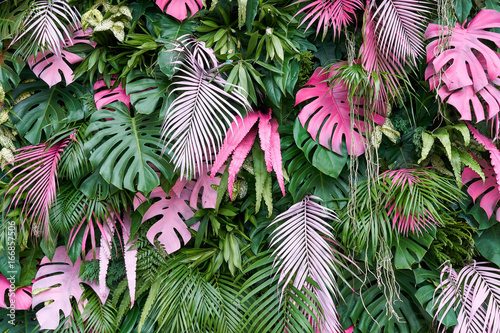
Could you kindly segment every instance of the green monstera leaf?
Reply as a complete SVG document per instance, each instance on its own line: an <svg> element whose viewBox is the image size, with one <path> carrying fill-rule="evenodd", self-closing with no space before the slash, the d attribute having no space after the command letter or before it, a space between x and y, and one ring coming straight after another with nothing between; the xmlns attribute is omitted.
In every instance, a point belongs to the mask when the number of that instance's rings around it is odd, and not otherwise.
<svg viewBox="0 0 500 333"><path fill-rule="evenodd" d="M86 150L91 151L90 162L95 167L101 166L100 171L101 176L109 183L121 189L125 188L131 191L138 191L148 193L161 184L154 168L155 166L168 180L173 176L172 169L165 159L161 155L161 145L159 140L161 124L156 113L149 115L136 114L134 117L123 102L114 102L106 106L110 109L101 109L92 115L90 124L87 130L87 135L93 132L93 136L84 146Z"/></svg>
<svg viewBox="0 0 500 333"><path fill-rule="evenodd" d="M13 111L18 116L13 119L20 134L33 145L36 145L50 137L58 131L63 128L66 123L83 119L85 115L85 109L83 104L79 98L83 96L83 88L80 84L75 83L63 88L56 85L49 89L44 81L36 81L20 84L13 92L13 96L14 100L20 97L29 96L23 99L14 106Z"/></svg>

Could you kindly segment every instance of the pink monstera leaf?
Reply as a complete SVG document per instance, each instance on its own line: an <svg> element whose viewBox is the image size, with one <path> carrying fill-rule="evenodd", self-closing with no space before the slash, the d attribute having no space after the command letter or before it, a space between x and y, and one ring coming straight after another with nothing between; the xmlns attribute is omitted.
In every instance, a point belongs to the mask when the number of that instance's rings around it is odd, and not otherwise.
<svg viewBox="0 0 500 333"><path fill-rule="evenodd" d="M36 315L41 329L55 329L59 324L60 310L68 317L72 312L70 297L74 297L79 302L83 291L80 284L85 283L94 289L104 304L110 289L105 288L106 295L100 294L98 285L93 283L85 282L79 278L79 273L81 262L80 258L73 264L66 252L64 246L60 246L56 250L51 261L45 256L41 262L41 266L36 275L33 285L33 290L50 288L33 296L33 308L39 304L50 301L54 301L37 311ZM92 259L92 252L88 252L87 259Z"/></svg>
<svg viewBox="0 0 500 333"><path fill-rule="evenodd" d="M15 301L14 306L14 310L26 310L30 308L32 303L32 296L31 298L32 286L27 286L25 287L21 287L16 289L12 298ZM8 307L4 300L5 295L10 288L11 284L6 277L0 274L0 308L6 308Z"/></svg>
<svg viewBox="0 0 500 333"><path fill-rule="evenodd" d="M351 111L348 100L349 91L344 86L342 81L331 87L324 81L334 76L336 72L334 71L327 73L323 68L317 68L305 86L311 86L303 88L296 94L296 105L302 102L312 99L314 99L302 109L298 116L301 123L307 130L315 141L338 154L342 154L342 142L345 140L349 154L359 156L364 153L364 139L361 133L365 132L365 123L361 120L355 120L353 129L351 126ZM383 123L383 117L375 115L375 121L378 123ZM360 105L357 111L360 115L363 115L363 110Z"/></svg>
<svg viewBox="0 0 500 333"><path fill-rule="evenodd" d="M189 202L189 205L194 209L198 209L198 203L201 203L201 208L215 208L216 204L217 195L217 191L211 187L213 185L218 186L220 183L220 177L215 177L213 178L207 174L209 169L205 166L201 169L201 173L197 176L196 180L193 180L186 184L186 188L190 189L191 191ZM224 167L222 167L217 171L220 173L223 171Z"/></svg>
<svg viewBox="0 0 500 333"><path fill-rule="evenodd" d="M232 191L236 175L242 166L258 134L260 139L261 148L264 152L267 171L271 172L274 168L283 196L285 193L280 144L280 140L277 121L271 117L271 113L263 113L259 111L250 113L244 118L237 116L227 133L223 144L211 169L211 177L214 177L216 173L228 159L232 156L228 171L229 175L228 182L228 191L232 200Z"/></svg>
<svg viewBox="0 0 500 333"><path fill-rule="evenodd" d="M166 12L165 13L174 17L181 21L182 21L188 17L188 8L192 16L202 8L204 4L202 0L156 0L156 3L162 11Z"/></svg>
<svg viewBox="0 0 500 333"><path fill-rule="evenodd" d="M50 87L62 81L63 76L67 85L74 81L73 69L69 66L84 60L79 56L62 48L60 54L54 54L50 49L43 52L39 52L36 56L32 56L28 58L28 63L34 74L46 82ZM65 43L62 43L61 48L74 45L74 44L79 43L92 44L89 40L84 38L85 37L89 36L89 31L84 32L81 28L77 30L73 30L73 36L70 38L66 38Z"/></svg>
<svg viewBox="0 0 500 333"><path fill-rule="evenodd" d="M482 10L470 22L466 28L457 23L453 29L430 23L425 34L426 39L438 38L429 43L427 47L427 60L429 64L426 70L425 76L430 82L430 89L437 88L441 99L454 106L460 114L462 120L472 121L471 103L477 122L495 117L500 110L500 91L494 86L500 84L500 54L481 41L490 41L500 47L500 34L486 29L500 27L500 12L493 10ZM442 46L438 37L442 34L446 35L446 49L441 51ZM479 95L487 104L488 115L485 114L485 109Z"/></svg>
<svg viewBox="0 0 500 333"><path fill-rule="evenodd" d="M120 101L127 105L130 110L130 104L131 100L130 97L122 86L119 82L118 86L112 89L109 89L103 79L101 79L94 84L94 89L96 92L94 96L95 103L98 110L103 108L106 105L116 101ZM115 80L111 80L111 85L115 84Z"/></svg>
<svg viewBox="0 0 500 333"><path fill-rule="evenodd" d="M469 184L467 191L472 198L475 204L477 200L481 195L480 206L486 213L489 219L495 212L496 219L500 222L500 208L497 207L500 200L500 187L496 180L496 174L492 167L488 163L487 161L475 158L480 165L485 176L485 182L481 179L480 175L467 166L462 173L462 182L464 185Z"/></svg>

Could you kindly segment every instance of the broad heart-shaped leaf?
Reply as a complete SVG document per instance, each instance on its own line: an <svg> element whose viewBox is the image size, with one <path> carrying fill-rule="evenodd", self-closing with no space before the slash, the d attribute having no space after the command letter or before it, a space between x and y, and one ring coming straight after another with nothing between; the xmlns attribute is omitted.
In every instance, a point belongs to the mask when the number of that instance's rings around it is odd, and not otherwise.
<svg viewBox="0 0 500 333"><path fill-rule="evenodd" d="M500 67L500 55L480 40L490 41L500 47L500 34L484 29L500 27L500 12L493 10L482 10L471 20L466 28L457 23L453 29L448 28L435 24L429 24L425 36L428 40L445 34L447 49L440 53L439 37L427 45L427 60L429 64L426 70L425 77L430 80L430 89L438 88L438 92L442 100L454 106L460 114L462 120L472 120L470 105L472 103L477 122L486 119L485 111L477 94L481 96L488 105L488 120L499 112L500 98L500 92L493 84L499 85Z"/></svg>
<svg viewBox="0 0 500 333"><path fill-rule="evenodd" d="M172 16L176 18L181 21L182 21L188 17L188 13L187 9L189 9L191 16L198 12L204 5L203 0L156 0L156 3L160 8L163 11L167 14ZM165 6L167 7L165 11Z"/></svg>
<svg viewBox="0 0 500 333"><path fill-rule="evenodd" d="M151 114L159 105L161 106L162 101L166 102L166 94L168 86L168 82L164 76L157 72L157 78L148 77L142 71L133 71L127 75L126 92L130 97L130 99L137 112L144 114ZM160 118L164 115L160 114Z"/></svg>
<svg viewBox="0 0 500 333"><path fill-rule="evenodd" d="M462 174L462 182L464 185L469 184L467 191L475 203L480 196L480 206L486 213L489 219L496 210L496 217L499 222L500 220L500 210L497 206L500 199L500 187L495 178L496 175L492 167L484 160L475 160L481 165L485 178L484 183L479 174L478 174L469 167L465 168Z"/></svg>
<svg viewBox="0 0 500 333"><path fill-rule="evenodd" d="M484 231L479 235L474 235L474 242L477 249L482 256L488 260L494 263L500 268L500 246L499 248L500 240L500 223L496 223L495 225Z"/></svg>
<svg viewBox="0 0 500 333"><path fill-rule="evenodd" d="M81 262L80 257L73 265L66 252L64 246L58 246L51 261L45 256L41 262L41 266L37 273L33 287L33 292L40 289L51 288L43 291L33 296L33 308L45 302L52 301L53 302L41 308L37 313L37 319L42 329L54 329L59 325L60 311L62 311L66 317L72 314L72 309L70 301L70 297L74 297L77 302L79 302L83 291L80 285L83 281L79 277L79 273ZM99 294L98 286L95 283L83 282L92 287L100 297L103 304L106 299ZM86 259L92 259L92 252L88 253ZM106 288L106 295L110 290Z"/></svg>
<svg viewBox="0 0 500 333"><path fill-rule="evenodd" d="M79 56L62 48L59 54L55 54L50 50L46 50L28 58L28 63L35 75L45 81L50 87L62 81L63 76L67 86L74 81L73 69L68 66L84 60ZM73 31L73 38L70 39L66 38L65 44L61 47L70 46L79 43L91 44L90 40L78 38L89 35L80 29Z"/></svg>
<svg viewBox="0 0 500 333"><path fill-rule="evenodd" d="M411 269L414 263L420 263L426 253L434 238L430 233L423 233L421 236L409 235L409 237L399 237L393 245L395 246L394 263L396 269ZM435 234L435 231L431 231L430 232Z"/></svg>
<svg viewBox="0 0 500 333"><path fill-rule="evenodd" d="M173 253L182 247L179 237L180 236L184 245L191 239L191 233L184 221L191 218L194 214L191 208L186 202L189 198L190 194L189 190L184 188L178 193L172 189L167 195L161 187L156 187L151 193L149 199L161 199L153 203L143 216L143 222L160 215L160 219L148 230L147 235L148 240L153 244L158 233L158 241L164 246L164 250L169 254ZM133 203L136 209L145 199L140 193Z"/></svg>
<svg viewBox="0 0 500 333"><path fill-rule="evenodd" d="M364 153L364 139L361 133L365 132L365 123L361 120L354 121L354 127L351 126L351 112L348 100L349 91L343 85L342 81L331 87L324 81L334 76L336 72L334 71L327 73L323 68L317 68L305 86L311 86L303 88L296 94L296 104L315 98L310 103L303 107L298 117L302 125L310 134L315 141L338 154L342 154L342 142L345 140L349 154L359 156ZM363 115L363 110L360 105L357 111L359 115Z"/></svg>
<svg viewBox="0 0 500 333"><path fill-rule="evenodd" d="M17 87L20 81L19 74L24 66L24 63L20 57L13 57L11 53L6 50L0 50L0 83L2 86L4 91L8 92Z"/></svg>
<svg viewBox="0 0 500 333"><path fill-rule="evenodd" d="M35 81L37 82L21 83L13 92L14 100L24 93L29 92L31 95L14 106L13 111L18 117L14 116L13 120L20 134L33 145L37 145L42 141L42 137L46 140L59 130L64 127L66 122L73 122L84 118L84 106L79 98L83 96L83 88L80 84L75 83L63 88L56 85L49 89L43 81Z"/></svg>
<svg viewBox="0 0 500 333"><path fill-rule="evenodd" d="M21 287L16 289L13 298L15 300L14 307L15 310L26 310L30 309L32 301L31 293L32 289L31 285L26 287ZM7 305L4 300L4 297L8 289L10 291L11 282L8 281L6 277L0 274L0 308L7 308ZM6 298L9 299L9 297Z"/></svg>
<svg viewBox="0 0 500 333"><path fill-rule="evenodd" d="M157 114L147 115L138 114L132 117L129 110L123 102L114 102L106 106L112 110L102 109L94 113L91 118L91 122L87 130L87 135L94 133L92 138L84 144L86 150L91 151L90 161L94 167L101 166L100 173L106 181L121 189L125 188L131 191L149 193L159 185L159 179L152 166L155 166L169 180L172 175L171 168L164 158L160 157L161 147L159 136L161 124L157 118Z"/></svg>
<svg viewBox="0 0 500 333"><path fill-rule="evenodd" d="M131 99L129 95L125 91L122 87L120 82L116 88L110 89L108 88L104 80L101 79L95 83L93 88L96 92L94 96L95 103L98 110L102 109L104 106L113 102L118 101L123 102L130 110L130 105ZM115 80L111 80L111 85L115 84Z"/></svg>

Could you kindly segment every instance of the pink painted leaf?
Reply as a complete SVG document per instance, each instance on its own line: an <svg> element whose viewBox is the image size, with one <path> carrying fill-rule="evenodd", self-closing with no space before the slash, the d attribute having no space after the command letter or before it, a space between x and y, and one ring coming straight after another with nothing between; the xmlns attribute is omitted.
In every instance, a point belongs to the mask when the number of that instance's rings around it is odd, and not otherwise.
<svg viewBox="0 0 500 333"><path fill-rule="evenodd" d="M276 119L271 119L271 147L270 145L271 152L271 160L272 166L276 174L280 188L282 192L283 196L285 196L285 192L283 171L281 153L281 148L280 139L278 131L278 124Z"/></svg>
<svg viewBox="0 0 500 333"><path fill-rule="evenodd" d="M148 239L153 245L157 235L160 234L157 239L164 247L167 253L173 253L182 247L182 245L177 234L179 234L185 245L191 238L191 234L184 221L194 216L194 214L191 208L185 201L190 199L191 190L184 188L179 195L172 190L167 195L161 187L157 187L151 192L150 199L161 199L153 203L143 216L143 222L155 217L161 217L149 230L147 234ZM139 198L133 202L136 209L140 203L146 199L139 194Z"/></svg>
<svg viewBox="0 0 500 333"><path fill-rule="evenodd" d="M231 162L229 166L228 190L231 200L233 200L233 187L236 176L244 162L248 154L252 148L254 142L257 135L257 129L252 129L234 150Z"/></svg>
<svg viewBox="0 0 500 333"><path fill-rule="evenodd" d="M66 50L61 49L60 53L55 54L50 50L46 50L28 58L28 63L35 75L45 81L50 87L62 81L63 76L67 86L74 81L73 69L69 66L84 60L79 56ZM72 31L73 35L70 39L66 37L65 43L60 44L62 48L76 44L77 43L82 43L91 44L90 40L80 37L87 37L88 33L83 32L82 29Z"/></svg>
<svg viewBox="0 0 500 333"><path fill-rule="evenodd" d="M491 164L493 167L496 177L497 184L500 184L500 152L498 148L493 144L492 140L483 135L476 129L468 123L466 123L470 131L473 135L476 141L484 146L486 150L490 153Z"/></svg>
<svg viewBox="0 0 500 333"><path fill-rule="evenodd" d="M200 174L197 176L196 180L193 180L186 184L186 188L190 189L191 191L189 202L189 204L193 209L198 210L198 203L200 202L202 208L215 208L216 204L217 195L217 191L210 186L214 185L218 186L220 183L220 177L211 177L208 173L208 169L206 164L202 169ZM222 173L225 167L220 167L217 173Z"/></svg>
<svg viewBox="0 0 500 333"><path fill-rule="evenodd" d="M156 0L156 3L162 11L166 12L165 13L174 17L181 21L182 21L188 17L188 8L192 17L197 12L204 6L203 0Z"/></svg>
<svg viewBox="0 0 500 333"><path fill-rule="evenodd" d="M16 310L26 310L30 309L32 302L31 291L32 293L32 288L31 286L16 288L14 297L15 301L14 308ZM9 293L11 283L7 279L7 278L0 273L0 308L7 308L7 305L4 300L4 295ZM8 300L8 294L7 297Z"/></svg>
<svg viewBox="0 0 500 333"><path fill-rule="evenodd" d="M308 23L306 30L310 28L315 23L317 23L316 35L319 35L320 31L323 30L323 39L326 35L329 28L332 28L334 36L339 36L342 28L350 24L356 18L354 10L362 8L363 4L360 0L315 0L306 5L306 6L297 12L297 15L303 12L307 14L302 19L299 26ZM293 4L297 4L308 1L306 0L299 0Z"/></svg>
<svg viewBox="0 0 500 333"><path fill-rule="evenodd" d="M111 252L112 248L112 239L114 234L115 228L114 220L109 223L105 223L103 226L103 232L101 233L99 261L99 294L104 296L103 297L107 296L106 291L106 279L107 271L112 254Z"/></svg>
<svg viewBox="0 0 500 333"><path fill-rule="evenodd" d="M271 143L272 130L270 120L271 122L271 109L267 114L263 114L259 112L261 114L258 126L259 136L261 147L265 155L264 155L267 171L270 172L272 171Z"/></svg>
<svg viewBox="0 0 500 333"><path fill-rule="evenodd" d="M477 94L486 100L489 120L499 112L500 98L500 92L493 84L500 84L500 54L482 42L489 41L500 47L500 34L486 29L500 27L500 12L493 10L481 10L470 22L466 28L457 23L453 29L430 23L425 34L426 39L435 39L427 45L427 60L429 64L425 74L426 79L430 80L431 89L438 88L438 93L442 100L454 106L460 114L462 120L473 121L470 106L472 104L477 123L486 118L485 111ZM440 53L439 34L445 34L447 48ZM442 85L438 86L441 81Z"/></svg>
<svg viewBox="0 0 500 333"><path fill-rule="evenodd" d="M488 161L476 159L476 160L480 165L485 176L485 182L481 179L480 175L467 166L462 173L462 182L464 185L469 184L467 191L472 198L475 204L477 200L481 195L480 206L486 213L489 219L496 211L496 217L500 222L500 210L497 206L500 200L500 187L496 180L496 175L492 167L486 162Z"/></svg>
<svg viewBox="0 0 500 333"><path fill-rule="evenodd" d="M333 76L336 72L322 73L323 68L317 68L306 85L311 87L306 87L299 90L296 96L296 105L305 101L312 99L301 111L298 116L302 125L309 133L315 141L338 154L342 154L342 142L345 140L349 154L359 156L364 153L364 139L361 133L365 132L365 126L363 121L357 121L354 125L354 129L351 129L350 109L348 99L348 91L343 85L342 81L330 88L326 82L321 82ZM362 113L361 107L358 112Z"/></svg>
<svg viewBox="0 0 500 333"><path fill-rule="evenodd" d="M136 285L136 279L137 257L137 248L131 249L136 239L131 239L131 230L132 220L130 216L130 212L127 212L123 220L123 229L124 257L126 272L128 283L129 292L131 301L131 307L133 307L135 299Z"/></svg>
<svg viewBox="0 0 500 333"><path fill-rule="evenodd" d="M80 257L73 265L66 252L64 246L60 246L56 250L51 261L46 257L42 258L41 264L33 284L33 290L51 288L33 296L33 308L48 301L54 301L39 310L36 315L41 329L54 329L59 325L60 311L62 311L67 318L72 312L70 297L72 297L79 302L83 291L80 284L85 283L94 289L104 304L110 289L105 289L106 293L106 297L99 293L99 286L93 283L85 282L79 278L79 273L81 262ZM92 252L88 252L87 259L92 258Z"/></svg>
<svg viewBox="0 0 500 333"><path fill-rule="evenodd" d="M112 89L107 88L106 83L101 79L94 84L94 89L96 92L94 96L95 103L98 110L102 109L106 105L116 101L123 102L130 110L130 104L131 100L130 97L122 87L120 82L118 86ZM115 80L111 80L111 85L115 84Z"/></svg>
<svg viewBox="0 0 500 333"><path fill-rule="evenodd" d="M36 235L42 228L46 233L48 232L49 210L56 197L57 185L57 166L63 152L64 147L68 145L70 139L69 137L55 143L50 146L45 143L40 144L36 146L28 146L15 150L14 161L10 164L17 164L8 172L14 175L10 181L8 193L15 192L10 205L18 206L22 197L24 200L21 211L22 215L31 219L34 223L32 230Z"/></svg>

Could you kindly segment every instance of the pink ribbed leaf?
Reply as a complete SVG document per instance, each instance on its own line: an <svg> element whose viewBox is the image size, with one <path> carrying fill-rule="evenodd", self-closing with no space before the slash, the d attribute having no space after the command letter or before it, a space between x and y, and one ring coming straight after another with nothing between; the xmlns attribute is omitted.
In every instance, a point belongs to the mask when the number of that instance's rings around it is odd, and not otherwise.
<svg viewBox="0 0 500 333"><path fill-rule="evenodd" d="M500 34L486 29L500 27L500 12L493 10L481 10L470 22L466 28L457 23L453 29L434 24L429 25L425 34L426 39L435 39L427 45L427 60L429 64L426 70L425 76L430 82L430 89L438 88L438 93L442 100L454 106L460 114L462 120L473 121L470 106L471 102L477 122L494 117L500 111L500 92L494 85L500 84L500 54L482 42L489 41L500 47ZM446 38L446 48L443 52L439 37L442 33ZM479 97L480 95L487 104L488 115L486 117L485 110Z"/></svg>
<svg viewBox="0 0 500 333"><path fill-rule="evenodd" d="M165 13L174 17L181 21L182 21L188 17L188 8L192 17L196 13L202 8L204 4L202 0L156 0L156 3L162 11L166 12Z"/></svg>
<svg viewBox="0 0 500 333"><path fill-rule="evenodd" d="M112 89L107 88L106 83L101 79L94 84L94 89L96 92L94 96L95 103L98 110L101 109L106 105L116 101L120 101L124 103L130 110L130 101L131 101L130 97L122 87L120 82L118 86ZM111 80L111 85L115 84L115 80Z"/></svg>
<svg viewBox="0 0 500 333"><path fill-rule="evenodd" d="M14 293L14 297L15 301L14 308L16 310L26 310L30 309L32 302L31 291L32 293L32 286L27 286L25 287L21 287L16 289ZM7 308L7 305L4 300L5 295L10 288L11 283L7 279L7 278L0 273L0 308ZM7 299L9 298L7 295Z"/></svg>
<svg viewBox="0 0 500 333"><path fill-rule="evenodd" d="M84 43L92 45L89 40L81 37L88 37L90 33L84 32L80 29L72 31L73 35L71 38L66 38L65 43L61 43L61 50L59 54L55 54L50 50L46 50L28 58L28 63L34 74L46 82L50 87L62 81L63 76L67 86L74 81L73 69L69 66L84 60L81 57L73 53L63 49L64 48L79 43Z"/></svg>
<svg viewBox="0 0 500 333"><path fill-rule="evenodd" d="M462 173L462 182L464 185L469 184L467 192L472 197L474 204L481 195L480 206L486 213L489 219L496 210L496 217L500 222L500 209L496 206L500 200L500 187L496 180L496 173L486 160L481 160L474 158L480 165L485 176L485 182L481 179L480 175L467 166Z"/></svg>
<svg viewBox="0 0 500 333"><path fill-rule="evenodd" d="M30 218L34 223L32 230L35 234L39 232L41 227L47 234L48 228L49 210L56 197L57 185L57 166L65 147L69 144L70 136L57 142L50 146L45 143L40 144L36 146L29 146L23 147L15 151L14 161L10 164L17 164L8 172L14 175L10 181L8 193L14 192L11 205L17 206L22 198L24 199L21 211L22 215Z"/></svg>
<svg viewBox="0 0 500 333"><path fill-rule="evenodd" d="M283 196L285 196L284 178L283 173L282 165L281 150L280 139L278 131L278 124L276 119L271 119L271 143L270 147L271 153L271 163L274 170L276 174L280 188L282 192Z"/></svg>
<svg viewBox="0 0 500 333"><path fill-rule="evenodd" d="M114 234L115 228L114 222L110 218L111 222L103 224L103 232L101 233L99 261L99 294L103 296L103 297L107 297L106 288L106 277L110 259L111 259L112 255L111 251L112 247L112 239Z"/></svg>
<svg viewBox="0 0 500 333"><path fill-rule="evenodd" d="M128 283L129 292L131 301L131 307L134 305L136 288L136 279L137 257L137 249L132 247L136 239L131 239L131 230L132 220L130 216L130 212L127 212L124 217L123 222L123 229L124 257L126 272Z"/></svg>
<svg viewBox="0 0 500 333"><path fill-rule="evenodd" d="M491 267L489 262L473 262L472 264L464 266L458 274L449 263L444 266L441 273L440 283L436 289L435 295L438 294L435 298L434 308L436 309L435 320L439 320L439 317L444 318L447 313L453 308L457 315L458 324L454 328L454 333L499 332L500 330L500 290L500 269Z"/></svg>
<svg viewBox="0 0 500 333"><path fill-rule="evenodd" d="M301 111L298 116L302 126L304 126L315 141L338 154L342 154L342 142L345 140L349 154L359 156L364 153L364 139L361 133L365 132L365 126L363 121L356 121L352 130L351 125L350 108L348 100L348 91L343 85L342 81L330 88L327 83L323 81L332 77L337 72L323 73L323 68L317 68L306 85L311 87L306 87L299 90L296 96L296 105L302 102L312 99ZM357 110L361 115L363 111L361 107Z"/></svg>
<svg viewBox="0 0 500 333"><path fill-rule="evenodd" d="M73 265L66 252L64 246L60 246L56 250L51 261L45 256L41 261L41 266L36 275L33 285L33 290L49 288L33 296L33 308L40 304L50 301L54 301L53 302L41 308L36 315L41 329L54 329L59 325L60 311L62 311L66 317L72 314L72 309L70 299L72 297L79 303L83 291L80 284L85 283L94 289L103 303L107 300L105 296L99 293L99 286L93 283L85 282L79 278L79 273L81 262L80 257ZM92 251L86 257L87 261L92 258ZM106 296L109 292L109 289L105 288ZM79 304L81 308L83 304Z"/></svg>
<svg viewBox="0 0 500 333"><path fill-rule="evenodd" d="M248 154L252 148L254 141L257 135L257 129L252 129L234 150L231 162L229 166L228 190L231 200L233 200L233 187L236 175L240 169L244 162Z"/></svg>
<svg viewBox="0 0 500 333"><path fill-rule="evenodd" d="M329 28L332 28L334 36L340 35L342 28L350 24L356 18L354 10L362 8L362 2L359 0L315 0L306 5L306 6L297 12L297 15L303 12L306 14L301 21L299 26L307 23L306 31L315 23L317 22L316 35L319 35L320 31L323 30L323 39L326 35ZM298 4L309 0L299 0L293 4Z"/></svg>
<svg viewBox="0 0 500 333"><path fill-rule="evenodd" d="M466 123L470 131L473 135L475 139L478 143L482 144L490 154L491 165L492 165L496 175L497 184L500 184L500 152L498 148L493 144L492 140L488 138L482 134L470 124Z"/></svg>

